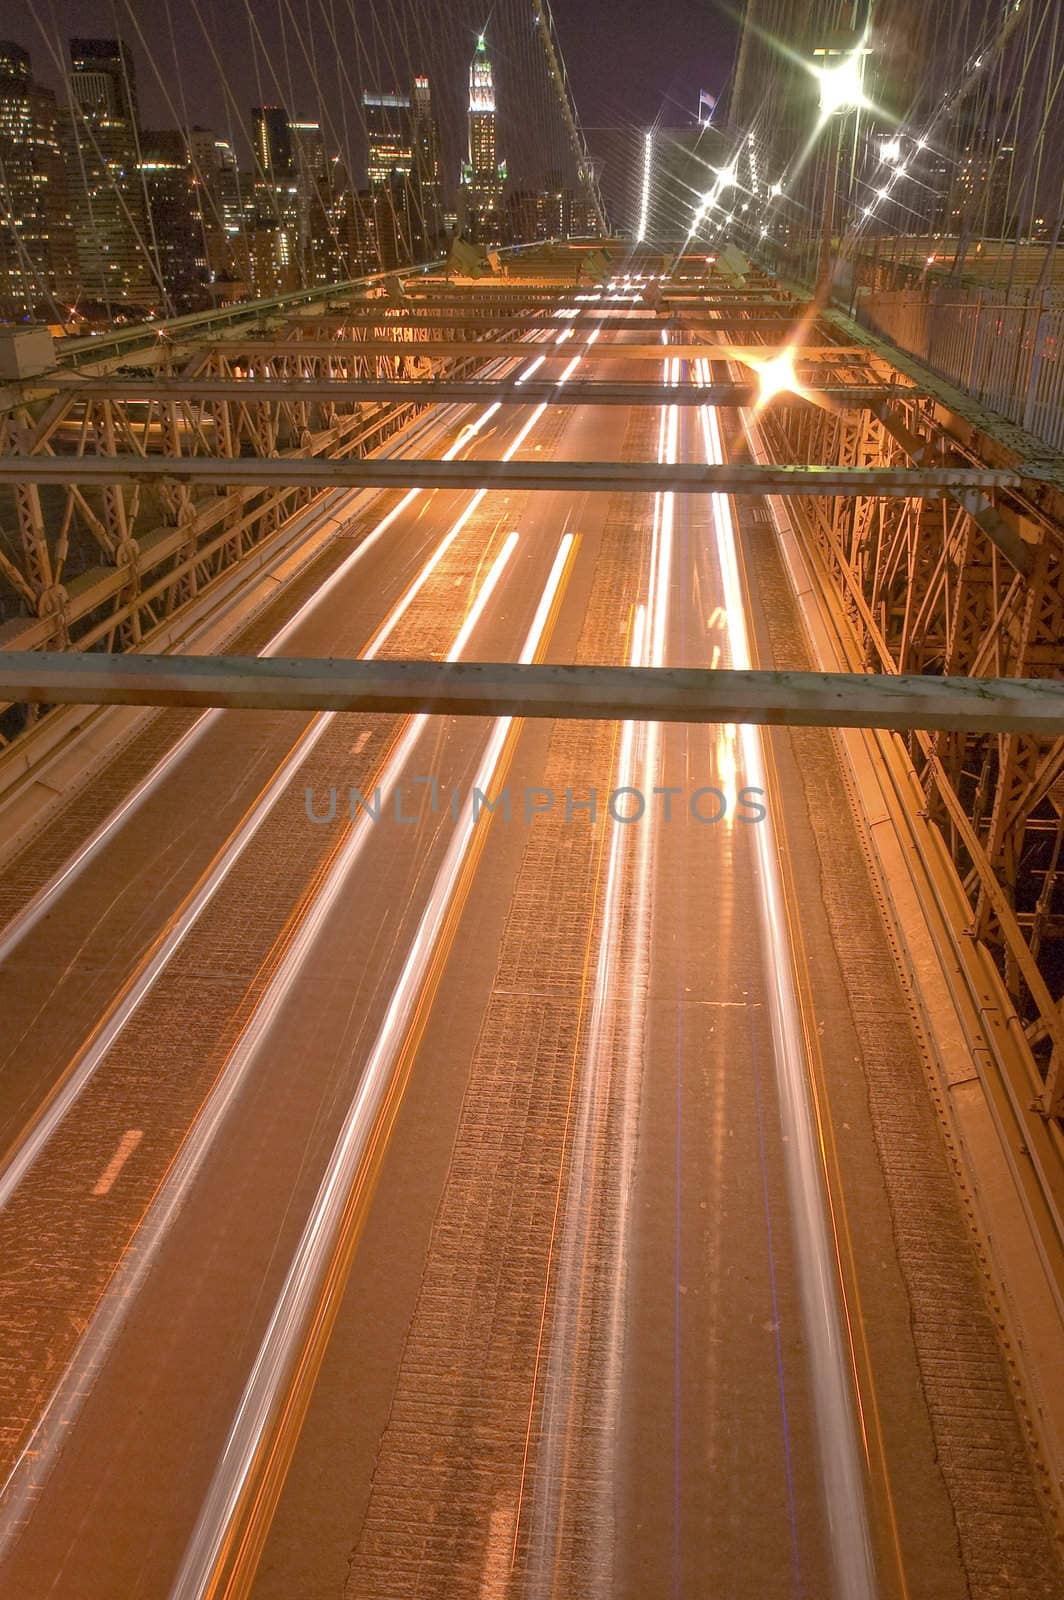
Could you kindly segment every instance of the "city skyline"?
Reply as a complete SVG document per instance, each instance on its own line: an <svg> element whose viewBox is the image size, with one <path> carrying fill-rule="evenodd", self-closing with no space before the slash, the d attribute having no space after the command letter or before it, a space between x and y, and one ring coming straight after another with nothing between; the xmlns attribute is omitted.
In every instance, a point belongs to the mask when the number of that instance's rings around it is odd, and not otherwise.
<svg viewBox="0 0 1064 1600"><path fill-rule="evenodd" d="M331 129L293 105L265 102L248 107L239 138L229 117L223 130L194 124L157 128L144 125L135 56L124 38L74 36L68 41L69 69L63 102L37 80L33 56L16 41L0 43L0 130L7 156L0 178L6 213L0 296L6 316L122 315L128 309L172 314L251 295L267 295L428 260L456 237L491 246L592 229L590 202L580 201L557 168L510 188L506 162L496 157L497 102L486 32L480 33L469 66L470 99L463 160L446 150L434 108L432 78L419 71L403 86L362 88L358 105L364 167L330 141Z"/></svg>

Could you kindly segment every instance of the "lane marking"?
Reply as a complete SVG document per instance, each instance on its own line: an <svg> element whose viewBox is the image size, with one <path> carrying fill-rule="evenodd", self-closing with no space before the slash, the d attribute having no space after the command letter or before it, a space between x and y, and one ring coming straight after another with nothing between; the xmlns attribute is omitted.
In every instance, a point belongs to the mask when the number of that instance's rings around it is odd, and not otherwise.
<svg viewBox="0 0 1064 1600"><path fill-rule="evenodd" d="M258 977L270 974L259 997L130 1235L57 1384L0 1486L0 1563L24 1525L86 1399L192 1185L245 1082L259 1044L287 990L293 970L302 964L372 826L364 812L357 823L348 824L315 872L246 994L260 988ZM422 727L429 720L426 714L412 718L381 757L374 782L390 793ZM494 584L513 551L514 534L484 582ZM467 616L448 657L455 660L473 626ZM545 631L553 630L553 615L541 624ZM474 624L483 607L473 606Z"/></svg>
<svg viewBox="0 0 1064 1600"><path fill-rule="evenodd" d="M329 711L314 714L270 780L153 943L23 1129L0 1160L0 1211L6 1207L15 1191L84 1090L118 1038L284 794L295 775L341 713ZM376 659L489 490L478 489L359 655L359 659ZM518 432L503 459L508 459L516 452L547 407L542 403ZM462 630L455 647L462 649L469 632Z"/></svg>
<svg viewBox="0 0 1064 1600"><path fill-rule="evenodd" d="M122 1137L113 1156L97 1181L91 1192L95 1198L108 1194L126 1163L139 1145L143 1137L143 1129L130 1129Z"/></svg>
<svg viewBox="0 0 1064 1600"><path fill-rule="evenodd" d="M509 1586L511 1573L510 1550L513 1529L516 1519L516 1505L511 1502L497 1502L491 1513L479 1589L479 1600L505 1600Z"/></svg>
<svg viewBox="0 0 1064 1600"><path fill-rule="evenodd" d="M293 1454L400 1101L449 956L493 816L476 812L470 797L448 847L332 1153L254 1363L170 1594L172 1600L209 1600L249 1595L272 1518ZM578 547L573 533L562 539L519 659L522 663L542 659L553 630ZM518 717L496 718L478 767L475 787L488 794L494 780L508 769L523 721ZM294 949L278 986L289 985L306 952ZM339 859L327 893L339 896L348 863Z"/></svg>

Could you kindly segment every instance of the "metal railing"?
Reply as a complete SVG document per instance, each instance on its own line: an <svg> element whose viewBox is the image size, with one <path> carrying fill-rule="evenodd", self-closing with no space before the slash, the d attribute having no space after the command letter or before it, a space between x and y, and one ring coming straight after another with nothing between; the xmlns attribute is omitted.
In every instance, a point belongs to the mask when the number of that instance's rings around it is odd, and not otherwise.
<svg viewBox="0 0 1064 1600"><path fill-rule="evenodd" d="M912 287L856 289L851 310L858 321L927 365L931 370L1056 451L1064 448L1064 309L1051 289L1003 289L949 282Z"/></svg>
<svg viewBox="0 0 1064 1600"><path fill-rule="evenodd" d="M401 285L409 279L447 269L448 259L442 256L430 262L410 264L327 285L317 285L264 299L241 301L223 307L137 323L121 329L58 341L56 353L59 366L75 368L134 354L157 345L161 339L183 342L222 333L275 316L284 317L300 310L384 291L389 279ZM542 248L542 241L501 247L498 253L504 260ZM581 244L590 241L575 238L566 242Z"/></svg>

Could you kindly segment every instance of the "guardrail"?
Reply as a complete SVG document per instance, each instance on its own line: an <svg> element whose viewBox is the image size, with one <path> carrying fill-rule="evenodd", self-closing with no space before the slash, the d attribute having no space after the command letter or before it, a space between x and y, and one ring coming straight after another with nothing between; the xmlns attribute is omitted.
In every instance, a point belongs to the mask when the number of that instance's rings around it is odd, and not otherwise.
<svg viewBox="0 0 1064 1600"><path fill-rule="evenodd" d="M418 263L326 285L318 285L265 299L238 302L226 307L133 324L123 330L62 340L57 351L60 366L77 368L82 365L132 354L156 344L161 337L180 342L276 315L348 297L358 292L382 288L388 280L401 281L447 268L447 259L442 257L426 263ZM505 259L543 247L543 240L530 243L503 247L498 253ZM575 238L565 242L574 244L603 243Z"/></svg>
<svg viewBox="0 0 1064 1600"><path fill-rule="evenodd" d="M1054 304L1052 289L1006 290L947 282L916 287L856 289L851 312L859 322L925 363L931 370L1055 450L1064 449L1064 306Z"/></svg>

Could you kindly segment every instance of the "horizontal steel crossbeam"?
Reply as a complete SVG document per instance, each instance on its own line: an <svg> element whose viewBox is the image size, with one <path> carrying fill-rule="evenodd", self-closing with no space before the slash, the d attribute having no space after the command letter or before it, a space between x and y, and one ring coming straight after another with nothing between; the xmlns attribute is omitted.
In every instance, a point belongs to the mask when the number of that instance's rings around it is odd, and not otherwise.
<svg viewBox="0 0 1064 1600"><path fill-rule="evenodd" d="M303 659L244 657L186 657L25 652L0 652L0 696L12 702L145 705L559 718L641 720L679 722L1007 732L1058 736L1064 733L1064 684L1049 680L1007 680L805 672Z"/></svg>
<svg viewBox="0 0 1064 1600"><path fill-rule="evenodd" d="M0 456L0 484L143 483L159 481L221 487L233 485L304 487L320 490L348 487L391 489L490 489L601 492L656 492L803 495L850 495L933 498L955 489L1018 488L1023 480L1011 471L945 466L922 468L853 468L809 465L773 466L748 463L717 465L594 461L552 462L469 460L271 457L55 456Z"/></svg>
<svg viewBox="0 0 1064 1600"><path fill-rule="evenodd" d="M647 383L598 380L570 380L564 385L538 378L525 381L477 379L374 380L201 377L197 378L122 379L108 378L71 389L73 398L103 398L146 403L152 401L218 401L352 404L358 402L393 401L435 403L474 402L514 404L699 405L742 407L753 405L760 395L757 384L720 383L705 385ZM805 385L807 392L839 405L864 408L890 400L921 398L921 390L897 384ZM786 403L786 394L776 403Z"/></svg>
<svg viewBox="0 0 1064 1600"><path fill-rule="evenodd" d="M724 343L710 340L675 344L592 341L574 337L555 346L554 341L429 339L315 340L252 337L242 342L227 340L201 345L229 358L256 356L267 358L303 356L344 358L406 355L435 359L479 357L558 355L568 359L577 353L586 359L630 360L699 359L742 361L765 360L792 348L788 345ZM863 345L806 344L794 352L796 364L868 354Z"/></svg>
<svg viewBox="0 0 1064 1600"><path fill-rule="evenodd" d="M584 332L595 330L655 336L663 329L692 334L703 328L713 333L773 328L780 332L795 327L803 310L797 306L789 316L777 311L773 316L737 316L731 307L710 308L710 313L692 311L665 315L647 306L634 307L631 312L609 310L596 314L596 307L582 308L578 315L563 317L551 312L514 316L505 312L494 316L477 309L465 314L448 310L436 314L395 312L384 302L382 311L373 316L365 314L291 318L285 325L286 329L317 329L321 335L333 328L338 334L354 329L366 330L415 329L428 332L449 329L469 329L524 332L568 328Z"/></svg>

